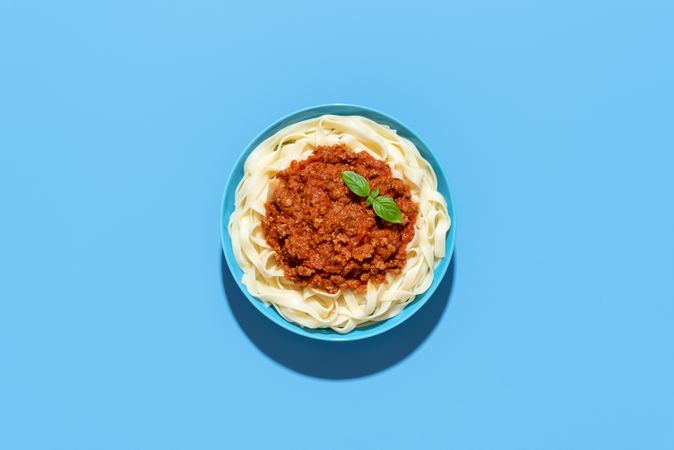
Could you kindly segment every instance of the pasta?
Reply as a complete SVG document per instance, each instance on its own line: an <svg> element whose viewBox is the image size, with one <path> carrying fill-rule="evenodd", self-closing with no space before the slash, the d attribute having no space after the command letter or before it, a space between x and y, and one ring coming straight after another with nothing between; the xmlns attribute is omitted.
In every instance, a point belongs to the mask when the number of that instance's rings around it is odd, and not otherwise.
<svg viewBox="0 0 674 450"><path fill-rule="evenodd" d="M410 141L401 137L393 130L361 116L325 115L288 126L267 139L251 152L244 165L244 175L235 193L235 209L230 218L228 228L234 255L243 272L242 281L252 296L273 307L287 320L307 328L330 328L340 333L346 333L359 326L365 326L395 316L418 295L429 289L433 279L433 270L445 255L445 238L451 224L445 200L437 190L437 180L433 169ZM368 282L366 292L358 293L346 289L333 294L310 287L300 287L285 279L283 271L275 262L274 251L267 243L262 229L261 220L265 213L265 204L273 188L272 178L279 171L287 168L291 161L306 159L317 146L345 144L357 152L364 151L390 165L393 175L409 185L413 200L419 205L414 237L407 247L407 261L401 273L387 275L387 283Z"/></svg>

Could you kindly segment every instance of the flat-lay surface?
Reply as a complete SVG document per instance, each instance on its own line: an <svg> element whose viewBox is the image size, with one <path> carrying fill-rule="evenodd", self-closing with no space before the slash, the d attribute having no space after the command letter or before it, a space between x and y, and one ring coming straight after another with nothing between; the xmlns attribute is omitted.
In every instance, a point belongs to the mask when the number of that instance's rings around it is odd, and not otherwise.
<svg viewBox="0 0 674 450"><path fill-rule="evenodd" d="M1 2L0 16L0 449L411 449L674 449L674 176L674 28L672 1L588 2L344 2L321 5L314 2ZM413 128L436 153L451 185L458 225L453 264L432 298L409 320L387 333L357 342L329 343L298 337L268 321L243 296L226 269L220 242L220 205L227 175L250 140L275 119L306 106L336 102L362 104L387 112Z"/></svg>

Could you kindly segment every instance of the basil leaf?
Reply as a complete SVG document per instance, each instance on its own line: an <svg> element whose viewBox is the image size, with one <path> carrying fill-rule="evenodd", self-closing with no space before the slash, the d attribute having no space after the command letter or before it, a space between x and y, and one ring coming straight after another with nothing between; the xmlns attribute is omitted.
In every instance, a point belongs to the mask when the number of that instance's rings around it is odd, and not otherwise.
<svg viewBox="0 0 674 450"><path fill-rule="evenodd" d="M375 188L368 196L365 202L365 206L368 207L372 204L374 200L379 194L380 190L377 188Z"/></svg>
<svg viewBox="0 0 674 450"><path fill-rule="evenodd" d="M355 194L361 197L367 197L370 192L370 187L368 182L365 178L358 174L354 172L350 171L341 172L341 176L344 182L351 191Z"/></svg>
<svg viewBox="0 0 674 450"><path fill-rule="evenodd" d="M394 200L389 197L379 197L380 190L378 188L371 191L368 181L360 175L351 171L345 171L340 173L344 182L353 193L361 197L366 197L365 206L367 207L372 206L374 211L377 216L386 221L393 223L402 223L403 217L401 212Z"/></svg>
<svg viewBox="0 0 674 450"><path fill-rule="evenodd" d="M388 197L381 196L376 198L375 198L372 204L375 214L384 220L393 223L402 223L403 216L397 205L394 200Z"/></svg>

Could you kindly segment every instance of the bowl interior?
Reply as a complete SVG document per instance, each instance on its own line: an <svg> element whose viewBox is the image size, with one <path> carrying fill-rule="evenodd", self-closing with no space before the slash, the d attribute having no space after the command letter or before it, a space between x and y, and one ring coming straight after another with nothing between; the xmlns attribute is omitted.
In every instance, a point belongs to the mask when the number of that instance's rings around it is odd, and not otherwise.
<svg viewBox="0 0 674 450"><path fill-rule="evenodd" d="M432 295L446 272L453 254L456 226L453 201L444 172L433 153L415 133L399 121L381 112L361 106L342 104L332 104L312 107L295 112L279 120L262 131L247 147L236 163L228 178L221 211L221 234L222 244L227 264L234 279L245 296L267 318L290 331L310 338L334 341L347 341L360 339L376 335L393 328L412 316ZM330 329L313 329L303 328L287 321L272 307L267 307L259 300L252 296L241 282L243 272L236 262L232 249L230 236L227 229L227 225L235 205L235 190L243 176L243 166L247 157L260 143L280 130L294 123L320 116L325 114L342 115L359 115L393 128L401 136L413 142L425 159L430 162L438 178L438 190L446 199L451 222L451 226L446 238L446 255L435 269L433 282L427 291L420 295L396 316L381 322L365 327L356 329L346 334L340 334Z"/></svg>

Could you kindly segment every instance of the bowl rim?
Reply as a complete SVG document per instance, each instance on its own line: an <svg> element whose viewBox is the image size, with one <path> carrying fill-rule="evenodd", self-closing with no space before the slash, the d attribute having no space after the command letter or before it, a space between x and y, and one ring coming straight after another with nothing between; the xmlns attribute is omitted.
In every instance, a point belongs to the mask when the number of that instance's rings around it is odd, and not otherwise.
<svg viewBox="0 0 674 450"><path fill-rule="evenodd" d="M451 190L444 171L435 153L419 136L417 132L393 116L373 108L347 103L329 103L311 106L294 111L276 120L257 134L245 147L234 163L227 177L220 208L220 234L222 250L231 276L243 294L260 313L272 322L291 332L304 337L325 341L338 342L354 341L379 335L396 327L411 317L431 298L450 266L455 246L456 214ZM298 116L321 111L315 116L307 117L288 123L284 127L322 115L360 115L356 112L330 112L325 109L350 110L359 110L374 115L379 115L391 123L397 125L410 136L423 146L434 160L432 165L436 173L437 179L441 177L447 189L447 201L451 224L447 235L444 262L434 269L434 278L430 287L411 302L397 315L383 321L360 328L345 334L340 334L333 330L318 332L302 327L283 318L271 305L267 306L259 299L253 296L237 276L235 267L241 270L234 258L228 229L229 217L225 217L226 203L229 191L238 187L238 182L233 185L233 181L237 175L237 168L241 168L247 158L257 145L281 129L274 130L280 125ZM228 246L232 255L228 255ZM369 117L363 116L371 120L377 121Z"/></svg>

